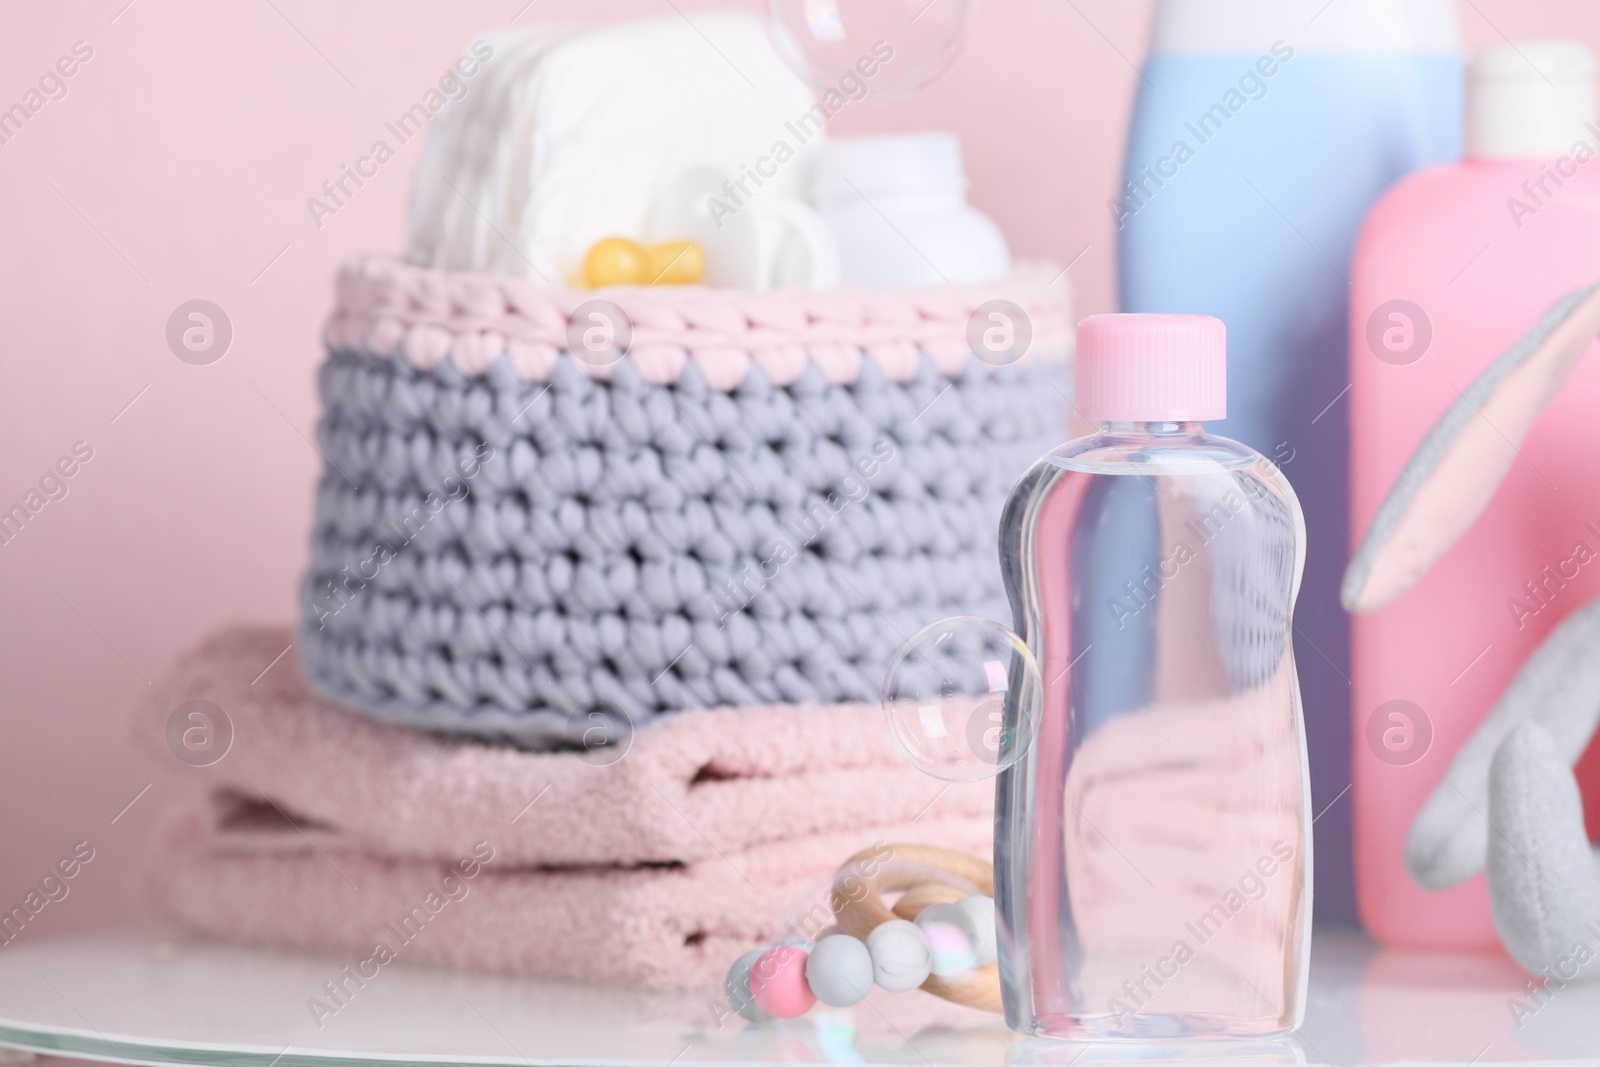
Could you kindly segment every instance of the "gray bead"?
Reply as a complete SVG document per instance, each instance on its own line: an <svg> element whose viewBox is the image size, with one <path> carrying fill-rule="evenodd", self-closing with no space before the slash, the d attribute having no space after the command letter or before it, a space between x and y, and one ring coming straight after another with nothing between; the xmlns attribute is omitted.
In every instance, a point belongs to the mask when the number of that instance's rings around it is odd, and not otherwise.
<svg viewBox="0 0 1600 1067"><path fill-rule="evenodd" d="M955 905L964 911L972 922L976 937L974 943L975 965L982 967L997 960L997 931L994 900L990 897L979 893L962 899Z"/></svg>
<svg viewBox="0 0 1600 1067"><path fill-rule="evenodd" d="M753 968L767 949L754 949L739 957L731 967L725 980L724 991L729 1004L740 1017L752 1023L770 1022L770 1017L756 1004L750 985Z"/></svg>
<svg viewBox="0 0 1600 1067"><path fill-rule="evenodd" d="M968 911L953 902L929 905L918 914L914 922L924 933L933 949L932 973L945 978L965 973L974 966L979 935L972 917ZM959 930L962 943L958 948L940 940L931 928L939 926Z"/></svg>
<svg viewBox="0 0 1600 1067"><path fill-rule="evenodd" d="M920 987L932 972L932 954L925 936L915 924L905 920L895 919L883 923L872 930L867 939L867 946L872 959L874 979L879 986L891 992L905 992Z"/></svg>
<svg viewBox="0 0 1600 1067"><path fill-rule="evenodd" d="M957 903L940 903L927 906L915 918L915 923L926 931L927 926L938 923L952 925L960 929L970 943L975 945L978 938L978 933L972 916Z"/></svg>
<svg viewBox="0 0 1600 1067"><path fill-rule="evenodd" d="M819 1001L829 1006L847 1007L862 1001L874 984L873 960L866 945L855 937L840 933L821 938L809 955L805 971L808 986Z"/></svg>

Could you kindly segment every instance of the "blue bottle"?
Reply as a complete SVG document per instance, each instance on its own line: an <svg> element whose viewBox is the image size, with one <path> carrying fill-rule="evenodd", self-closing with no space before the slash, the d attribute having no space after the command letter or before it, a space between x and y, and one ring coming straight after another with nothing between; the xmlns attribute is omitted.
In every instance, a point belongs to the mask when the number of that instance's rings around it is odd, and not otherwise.
<svg viewBox="0 0 1600 1067"><path fill-rule="evenodd" d="M1301 497L1308 531L1308 556L1295 627L1316 810L1333 805L1318 821L1318 850L1331 861L1317 865L1318 919L1354 922L1349 801L1334 804L1350 784L1348 623L1337 596L1348 549L1347 321L1350 254L1363 217L1388 186L1416 168L1459 158L1462 75L1454 0L1159 0L1131 126L1121 196L1109 203L1119 231L1121 304L1124 311L1200 313L1224 319L1229 337L1228 416L1215 429L1276 461Z"/></svg>

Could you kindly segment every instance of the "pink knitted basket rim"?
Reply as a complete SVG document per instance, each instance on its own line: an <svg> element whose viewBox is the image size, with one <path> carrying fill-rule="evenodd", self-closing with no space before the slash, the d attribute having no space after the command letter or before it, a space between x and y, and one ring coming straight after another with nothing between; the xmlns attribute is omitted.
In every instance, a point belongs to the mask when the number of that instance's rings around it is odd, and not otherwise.
<svg viewBox="0 0 1600 1067"><path fill-rule="evenodd" d="M813 363L830 383L853 383L867 358L892 382L912 379L924 352L944 376L957 376L973 354L966 336L973 312L988 301L1007 300L1024 309L1033 334L1022 360L1067 360L1073 348L1069 285L1062 272L1048 264L1021 264L1007 281L988 285L872 290L754 292L700 287L618 287L592 291L552 288L520 279L419 268L392 257L372 255L349 260L338 274L336 304L323 335L328 347L390 356L398 352L419 369L432 369L448 359L465 375L484 375L503 353L523 379L546 382L567 342L569 319L578 306L600 298L616 304L627 316L633 332L627 358L645 380L661 385L676 380L691 360L712 388L734 389L756 365L777 385L791 384ZM590 377L608 378L613 367L574 361Z"/></svg>

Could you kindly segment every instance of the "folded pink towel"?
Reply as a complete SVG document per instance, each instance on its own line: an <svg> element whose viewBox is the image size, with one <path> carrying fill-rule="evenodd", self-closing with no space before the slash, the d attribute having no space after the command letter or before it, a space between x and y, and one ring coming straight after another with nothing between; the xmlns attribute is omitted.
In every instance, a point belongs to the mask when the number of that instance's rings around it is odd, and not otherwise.
<svg viewBox="0 0 1600 1067"><path fill-rule="evenodd" d="M989 818L929 815L908 824L868 825L740 850L682 865L541 870L512 867L494 837L465 848L454 861L382 858L361 850L325 828L295 824L269 804L219 793L211 804L182 811L165 830L151 874L155 896L169 914L189 929L221 939L334 953L328 978L349 994L393 960L552 978L668 989L716 989L733 959L778 933L822 896L836 868L856 852L879 842L931 843L988 855L993 827ZM322 990L306 991L327 1013L340 1006ZM799 928L811 934L827 916L820 911Z"/></svg>
<svg viewBox="0 0 1600 1067"><path fill-rule="evenodd" d="M991 816L993 784L948 785L915 771L891 746L880 710L867 706L792 706L684 711L640 728L625 756L601 766L577 753L532 753L412 732L349 713L312 693L300 677L289 628L256 627L222 631L183 659L140 709L136 735L148 744L165 746L168 720L178 706L192 699L208 699L223 709L232 725L233 742L225 757L205 770L219 787L279 806L336 834L342 845L372 855L448 860L468 854L478 840L492 841L501 867L693 863L780 842L845 833L848 839L828 855L835 863L868 843L860 827Z"/></svg>
<svg viewBox="0 0 1600 1067"><path fill-rule="evenodd" d="M228 940L331 951L345 957L329 978L347 991L393 959L536 976L670 989L714 987L737 956L779 932L796 903L818 901L837 867L857 851L882 842L931 843L987 855L992 847L992 785L947 785L920 775L893 751L877 708L836 706L723 709L680 712L641 729L617 761L597 764L576 753L532 753L415 733L346 712L312 694L299 676L287 628L226 630L183 659L139 711L137 737L165 746L173 710L196 698L216 703L232 726L231 748L205 770L216 786L208 803L179 812L163 836L151 871L155 897L172 918L199 932Z"/></svg>

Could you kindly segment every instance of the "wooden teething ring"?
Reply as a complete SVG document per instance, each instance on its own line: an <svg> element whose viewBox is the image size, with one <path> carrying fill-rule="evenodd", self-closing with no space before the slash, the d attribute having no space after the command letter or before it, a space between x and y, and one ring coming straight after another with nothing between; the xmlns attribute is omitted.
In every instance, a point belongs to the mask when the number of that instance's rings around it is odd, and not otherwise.
<svg viewBox="0 0 1600 1067"><path fill-rule="evenodd" d="M879 924L895 919L913 920L923 909L937 903L953 903L975 891L994 896L994 877L992 864L962 853L930 845L879 845L855 854L837 871L830 902L841 931L864 941ZM1003 1010L997 964L989 963L958 979L930 976L920 988L939 997L977 1009L999 1013ZM892 908L883 902L885 893L902 893Z"/></svg>

